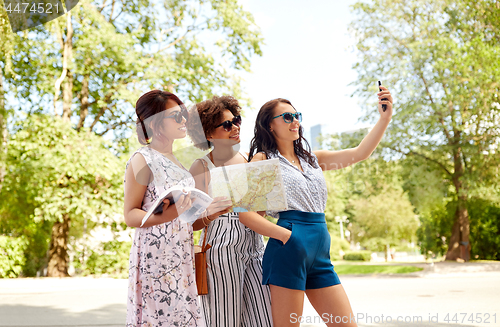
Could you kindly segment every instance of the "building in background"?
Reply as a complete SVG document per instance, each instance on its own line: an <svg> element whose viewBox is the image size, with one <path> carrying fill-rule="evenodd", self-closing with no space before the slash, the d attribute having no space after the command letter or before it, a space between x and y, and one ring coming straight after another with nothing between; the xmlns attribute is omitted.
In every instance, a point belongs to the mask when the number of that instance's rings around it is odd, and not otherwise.
<svg viewBox="0 0 500 327"><path fill-rule="evenodd" d="M312 150L323 150L328 149L328 142L327 138L331 135L337 134L332 129L330 125L324 124L318 124L310 127L310 139L309 139L311 146ZM323 138L323 140L320 139Z"/></svg>
<svg viewBox="0 0 500 327"><path fill-rule="evenodd" d="M313 151L316 150L321 150L322 148L322 146L319 139L322 133L322 124L318 124L313 126L310 128L311 141L310 139L311 145L311 147Z"/></svg>

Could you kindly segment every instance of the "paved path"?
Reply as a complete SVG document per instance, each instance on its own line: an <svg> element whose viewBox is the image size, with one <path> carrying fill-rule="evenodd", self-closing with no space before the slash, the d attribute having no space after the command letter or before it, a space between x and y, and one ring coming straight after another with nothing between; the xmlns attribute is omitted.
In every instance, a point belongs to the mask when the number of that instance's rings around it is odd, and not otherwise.
<svg viewBox="0 0 500 327"><path fill-rule="evenodd" d="M358 322L359 326L430 326L435 327L500 326L500 264L460 264L438 263L434 267L428 266L421 275L412 277L378 276L341 276L342 283L349 297ZM100 278L68 278L64 279L50 278L33 279L0 279L0 326L116 327L124 325L126 306L127 280ZM305 320L301 327L324 326L311 305L306 301L303 316ZM476 317L485 318L488 313L490 316L489 323L478 323ZM457 313L458 323L453 322L453 315ZM468 313L463 323L461 313ZM470 314L474 314L474 321L469 320ZM449 324L444 320L449 313ZM398 317L408 322L397 322ZM434 318L434 323L428 323L429 318ZM496 322L492 319L496 313ZM417 323L407 323L412 320Z"/></svg>

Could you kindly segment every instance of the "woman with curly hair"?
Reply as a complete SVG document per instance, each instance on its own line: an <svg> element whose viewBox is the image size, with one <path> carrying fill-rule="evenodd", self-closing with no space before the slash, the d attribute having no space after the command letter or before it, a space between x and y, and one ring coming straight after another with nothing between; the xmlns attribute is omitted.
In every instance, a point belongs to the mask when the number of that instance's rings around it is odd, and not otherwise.
<svg viewBox="0 0 500 327"><path fill-rule="evenodd" d="M387 88L381 86L382 90L379 94L378 110L380 114L379 121L357 147L339 151L311 150L307 142L303 137L303 129L300 124L303 115L296 110L288 100L279 98L269 101L262 106L257 116L255 126L255 135L251 142L250 159L253 162L275 158L279 159L289 210L280 212L266 212L278 219L278 223L274 224L255 212L242 212L239 219L254 231L270 237L263 257L263 284L270 286L272 302L272 314L275 327L299 326L302 314L305 294L327 326L356 326L350 303L330 260L330 237L326 224L324 212L328 194L323 171L343 168L368 158L378 145L392 117L392 97ZM387 109L383 110L382 105L386 105Z"/></svg>
<svg viewBox="0 0 500 327"><path fill-rule="evenodd" d="M207 251L208 273L208 294L201 297L201 304L207 327L272 327L269 287L261 284L262 272L262 259L264 251L263 237L240 223L238 212L230 212L220 216L214 215L200 219L193 224L194 230L204 228L201 240L207 233L207 243L212 246ZM211 99L201 102L191 109L190 115L200 117L201 126L197 126L194 120L187 125L188 134L198 148L203 150L212 149L207 155L195 161L189 170L195 179L196 187L205 190L205 170L202 160L210 170L216 167L247 163L247 154L239 151L241 115L241 108L236 99L230 96L215 96ZM210 177L207 173L208 192L210 194Z"/></svg>

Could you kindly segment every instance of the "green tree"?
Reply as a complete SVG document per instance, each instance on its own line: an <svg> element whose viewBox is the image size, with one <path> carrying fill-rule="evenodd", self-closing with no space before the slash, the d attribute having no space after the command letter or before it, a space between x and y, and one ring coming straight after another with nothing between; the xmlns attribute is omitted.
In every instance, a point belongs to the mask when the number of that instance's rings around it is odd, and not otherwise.
<svg viewBox="0 0 500 327"><path fill-rule="evenodd" d="M351 26L357 41L357 48L360 60L354 67L358 73L356 94L368 100L376 90L376 81L382 78L394 93L396 101L396 111L387 134L386 145L395 152L407 157L419 157L442 171L442 183L451 185L457 203L447 249L446 260L454 260L461 256L460 245L465 245L465 259L468 255L470 224L467 202L480 189L497 182L500 154L497 149L500 142L500 106L499 102L500 54L498 9L500 5L498 0L457 1L439 0L430 1L416 0L374 0L369 2L360 2L352 6L356 17ZM368 110L365 119L375 119Z"/></svg>
<svg viewBox="0 0 500 327"><path fill-rule="evenodd" d="M63 121L70 122L74 129L83 133L80 137L86 137L88 132L101 136L111 132L116 142L112 147L117 152L126 152L127 138L134 127L134 105L141 93L152 88L159 88L175 92L183 99L194 102L208 97L215 93L227 92L241 98L242 94L237 71L250 71L250 56L261 55L262 38L251 14L243 9L237 0L219 1L193 1L81 0L75 8L65 15L46 24L12 36L12 69L5 72L5 82L16 102L6 104L7 108L21 109L28 114L43 113L61 117ZM37 202L39 213L49 211L56 222L52 230L51 244L65 248L72 214L68 209L79 202L74 198L62 206L57 197L45 197L43 202ZM49 275L65 274L66 255L58 255L56 251L50 251ZM71 183L60 185L70 193ZM5 64L8 60L2 55L1 60ZM59 263L52 264L53 259Z"/></svg>
<svg viewBox="0 0 500 327"><path fill-rule="evenodd" d="M160 88L176 92L183 98L195 102L217 93L225 92L241 96L240 84L235 72L239 70L249 71L251 54L261 54L262 39L251 14L243 10L236 0L224 1L169 1L105 0L101 1L83 0L67 14L33 30L25 37L18 35L13 63L15 75L19 78L8 80L18 88L17 98L27 100L31 106L27 111L39 110L56 113L66 120L72 120L77 128L88 127L99 136L111 131L120 136L128 135L130 126L134 126L133 107L140 94L152 88Z"/></svg>
<svg viewBox="0 0 500 327"><path fill-rule="evenodd" d="M415 220L414 210L406 194L401 193L404 185L402 161L391 157L385 158L387 150L382 147L378 147L371 158L357 164L339 170L324 172L329 194L325 212L327 220L332 230L336 230L335 235L338 235L338 224L335 220L335 216L348 216L348 227L351 233L351 240L360 243L371 250L382 250L388 246L399 245L403 240L412 241L416 235L413 225L403 233L388 229L382 233L371 227L370 223L381 224L379 228L385 228L385 220L390 219L411 225ZM357 146L368 132L368 129L361 129L355 132L343 133L336 135L327 135L323 138L330 150L337 150L345 148L351 148ZM392 218L381 216L372 219L370 211L373 206L373 214L382 213L388 208L380 208L385 197L391 197L390 203L386 203L389 208L389 214Z"/></svg>
<svg viewBox="0 0 500 327"><path fill-rule="evenodd" d="M60 118L47 115L33 115L20 122L15 133L11 136L6 164L8 169L0 195L2 199L0 207L0 221L1 231L15 237L25 235L40 248L41 258L45 257L43 250L47 251L47 239L50 239L48 265L48 276L68 276L68 263L67 242L71 224L77 224L85 218L91 218L99 214L112 215L121 211L123 198L122 182L123 178L123 166L121 161L107 149L106 145L101 138L87 131L77 132L71 125ZM41 260L38 266L33 268L35 272L45 263Z"/></svg>
<svg viewBox="0 0 500 327"><path fill-rule="evenodd" d="M0 0L0 61L4 65L0 64L0 191L5 174L5 167L3 163L6 151L7 143L7 110L5 102L4 70L9 72L11 68L11 58L13 51L13 36L12 31L8 22L8 17L5 9L3 0Z"/></svg>
<svg viewBox="0 0 500 327"><path fill-rule="evenodd" d="M414 239L418 226L418 220L414 212L414 209L407 196L401 189L395 189L391 188L385 190L377 195L371 196L365 199L361 198L356 200L350 201L353 207L355 218L355 223L353 228L353 232L355 236L363 245L372 250L386 249L386 261L389 247L397 245L403 240L410 242Z"/></svg>

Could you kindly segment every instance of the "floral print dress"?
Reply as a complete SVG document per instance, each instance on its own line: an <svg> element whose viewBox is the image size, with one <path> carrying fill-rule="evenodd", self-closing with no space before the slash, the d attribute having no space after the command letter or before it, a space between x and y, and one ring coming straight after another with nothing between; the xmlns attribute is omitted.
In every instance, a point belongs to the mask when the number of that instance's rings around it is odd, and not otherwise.
<svg viewBox="0 0 500 327"><path fill-rule="evenodd" d="M176 218L173 221L145 228L137 228L130 254L129 280L126 327L159 326L175 326L179 327L192 326L200 327L204 326L201 316L195 279L194 263L193 231L191 225ZM148 147L144 147L136 151L132 157L138 153L142 154L155 178L147 187L141 208L146 211L150 208L160 193L175 185L194 187L195 183L191 174L186 170L179 167L160 153Z"/></svg>

